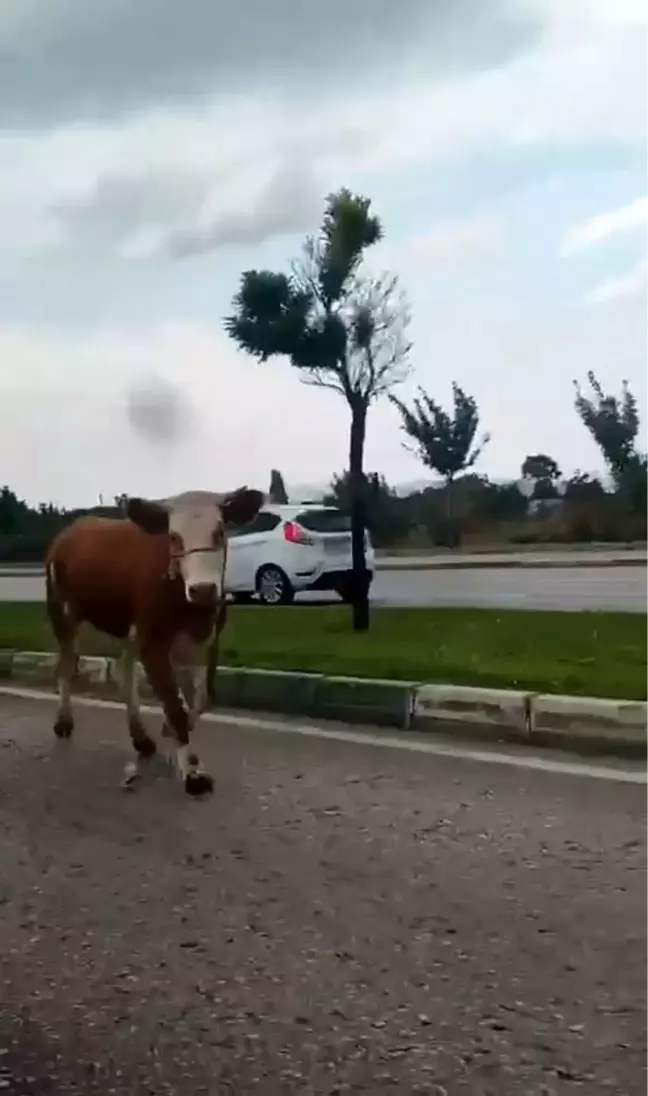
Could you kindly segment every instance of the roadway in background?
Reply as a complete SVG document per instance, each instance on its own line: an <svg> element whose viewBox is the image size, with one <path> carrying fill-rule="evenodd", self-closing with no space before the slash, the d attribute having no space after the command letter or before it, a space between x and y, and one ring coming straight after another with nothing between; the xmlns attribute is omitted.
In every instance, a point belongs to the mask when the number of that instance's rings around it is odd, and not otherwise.
<svg viewBox="0 0 648 1096"><path fill-rule="evenodd" d="M646 565L639 564L630 566L543 567L468 567L460 569L411 569L405 566L396 570L377 570L372 589L372 599L376 605L403 606L449 606L559 610L596 610L646 612ZM43 572L13 572L0 570L0 601L42 601L44 596ZM305 595L300 600L332 603L329 595Z"/></svg>

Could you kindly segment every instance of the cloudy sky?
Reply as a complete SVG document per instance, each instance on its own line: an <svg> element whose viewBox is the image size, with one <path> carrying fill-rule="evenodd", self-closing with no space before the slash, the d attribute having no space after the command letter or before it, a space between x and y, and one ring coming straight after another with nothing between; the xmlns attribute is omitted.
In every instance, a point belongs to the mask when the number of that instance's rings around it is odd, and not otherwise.
<svg viewBox="0 0 648 1096"><path fill-rule="evenodd" d="M157 494L194 487L267 486L270 466L281 467L287 482L323 482L346 464L348 412L341 398L303 386L283 360L257 365L235 350L221 328L242 269L286 265L319 222L325 194L344 184L370 196L387 232L371 263L398 272L412 306L412 375L401 394L406 398L418 383L446 402L454 379L477 397L491 440L479 468L492 476L515 475L526 453L548 450L568 472L599 467L599 456L573 411L572 380L593 368L605 386L617 390L626 376L646 411L646 9L644 0L383 0L186 0L2 0L0 17L0 477L28 498L82 504L123 491ZM419 464L403 449L394 411L386 401L372 409L366 465L398 481L421 477Z"/></svg>

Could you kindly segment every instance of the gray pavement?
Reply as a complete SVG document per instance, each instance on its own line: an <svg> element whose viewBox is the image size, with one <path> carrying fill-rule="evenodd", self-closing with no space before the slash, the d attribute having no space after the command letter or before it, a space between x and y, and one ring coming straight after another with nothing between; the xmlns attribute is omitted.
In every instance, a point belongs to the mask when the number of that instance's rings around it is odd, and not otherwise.
<svg viewBox="0 0 648 1096"><path fill-rule="evenodd" d="M616 548L588 547L562 549L556 548L493 552L439 552L415 555L377 556L377 568L401 569L465 567L526 566L543 565L572 567L577 566L601 566L621 563L625 565L646 565L647 555L645 548L632 546Z"/></svg>
<svg viewBox="0 0 648 1096"><path fill-rule="evenodd" d="M52 703L0 696L0 900L3 925L0 952L0 1087L15 1096L213 1094L402 1094L500 1096L644 1095L646 1011L645 786L441 756L248 729L226 730L208 724L198 735L201 754L216 777L215 795L204 803L187 800L177 782L154 763L145 785L130 797L117 789L128 744L122 715L80 706L75 740L66 746L52 741Z"/></svg>
<svg viewBox="0 0 648 1096"><path fill-rule="evenodd" d="M549 565L554 566L599 566L615 564L646 566L648 555L645 545L637 543L613 546L600 544L563 547L549 545L544 547L530 546L519 548L512 547L502 550L463 551L435 550L410 554L393 554L378 552L376 556L376 569L406 569L464 567L491 567L508 565L517 566ZM42 565L37 564L0 562L0 575L43 573Z"/></svg>
<svg viewBox="0 0 648 1096"><path fill-rule="evenodd" d="M397 606L434 605L539 609L646 611L646 567L640 565L623 567L551 568L492 569L482 568L455 570L400 570L376 572L372 589L374 603ZM44 595L44 583L42 574L9 575L0 573L0 601L40 601ZM310 601L325 601L331 598L321 595L303 595Z"/></svg>

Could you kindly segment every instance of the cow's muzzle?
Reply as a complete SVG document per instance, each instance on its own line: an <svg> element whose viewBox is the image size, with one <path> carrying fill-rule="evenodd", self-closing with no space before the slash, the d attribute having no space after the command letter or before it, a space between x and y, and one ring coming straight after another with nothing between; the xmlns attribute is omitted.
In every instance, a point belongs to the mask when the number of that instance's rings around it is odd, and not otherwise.
<svg viewBox="0 0 648 1096"><path fill-rule="evenodd" d="M207 607L215 607L218 599L218 586L214 583L206 582L202 582L188 586L187 591L187 596L189 601L194 604Z"/></svg>

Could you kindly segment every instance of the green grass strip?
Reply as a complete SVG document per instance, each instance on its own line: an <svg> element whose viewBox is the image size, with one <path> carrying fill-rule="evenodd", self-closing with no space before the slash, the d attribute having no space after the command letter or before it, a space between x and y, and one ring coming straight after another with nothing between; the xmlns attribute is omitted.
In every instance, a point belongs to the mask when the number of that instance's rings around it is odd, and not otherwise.
<svg viewBox="0 0 648 1096"><path fill-rule="evenodd" d="M453 608L374 608L369 634L354 634L350 628L350 613L345 606L296 606L285 608L232 606L222 648L222 663L256 668L321 672L326 674L448 683L615 698L646 699L646 614L591 612L541 612ZM54 646L42 603L0 603L0 648L47 650ZM116 654L119 646L106 637L89 630L82 634L80 648L84 653Z"/></svg>

